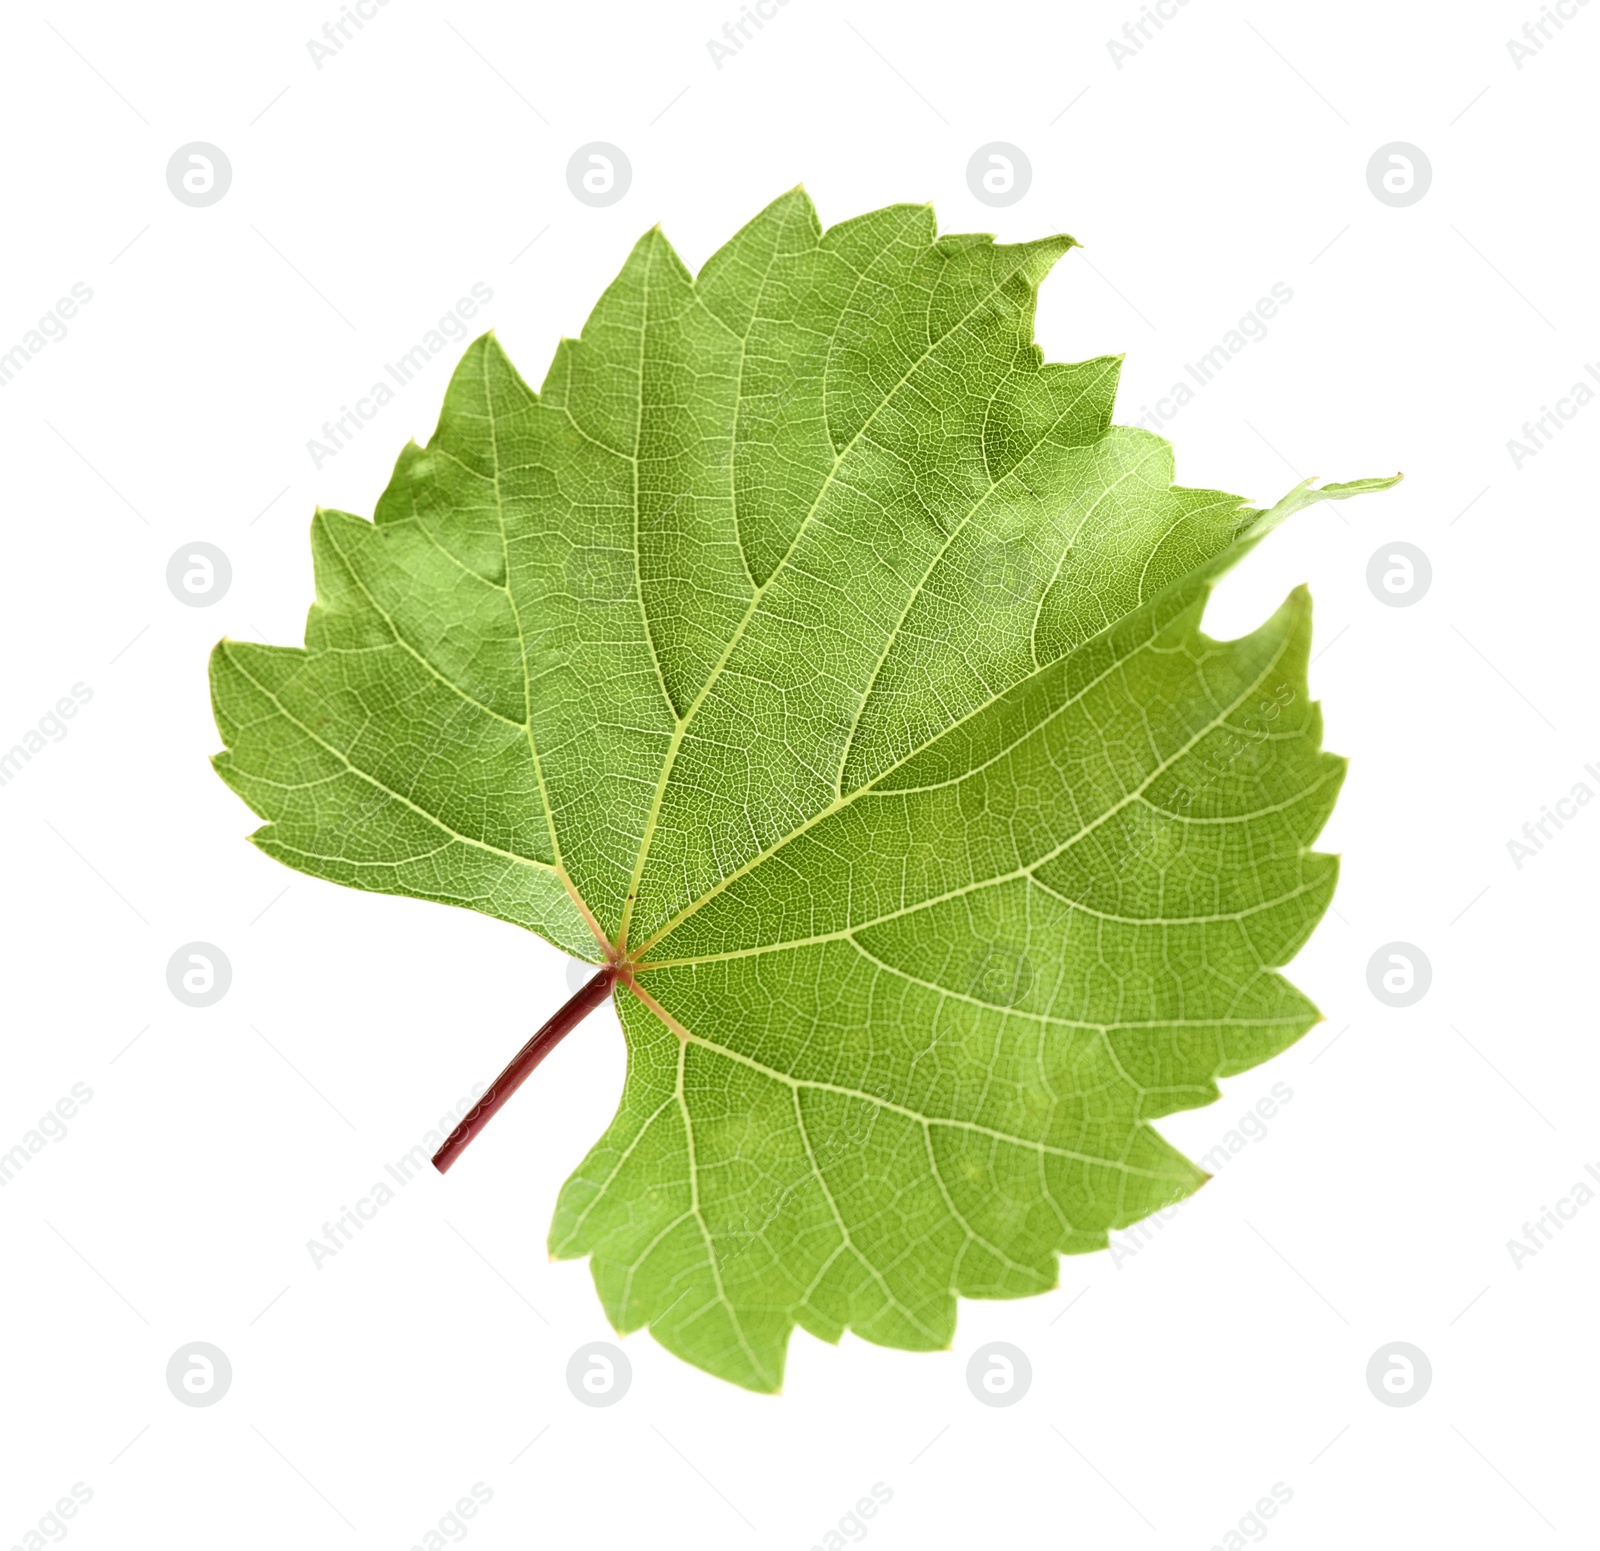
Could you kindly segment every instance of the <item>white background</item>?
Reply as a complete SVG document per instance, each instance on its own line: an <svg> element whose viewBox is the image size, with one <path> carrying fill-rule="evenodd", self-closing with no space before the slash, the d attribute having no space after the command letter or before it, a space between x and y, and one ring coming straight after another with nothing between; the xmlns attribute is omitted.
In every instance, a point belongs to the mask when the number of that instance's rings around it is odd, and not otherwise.
<svg viewBox="0 0 1600 1551"><path fill-rule="evenodd" d="M64 6L8 10L1 34L5 233L0 351L80 281L95 299L0 392L6 535L0 746L10 746L80 681L94 698L1 792L6 973L0 1151L81 1081L94 1098L0 1193L0 1546L19 1542L78 1480L95 1494L66 1528L79 1547L412 1547L479 1481L494 1495L468 1527L474 1544L811 1548L879 1481L894 1495L864 1529L883 1550L1020 1539L1108 1548L1216 1546L1278 1481L1294 1496L1263 1529L1278 1547L1592 1545L1599 1201L1518 1269L1506 1245L1600 1161L1592 947L1600 804L1585 809L1518 870L1506 844L1600 761L1592 672L1596 404L1518 471L1505 444L1596 362L1593 96L1600 4L1581 9L1519 72L1506 49L1536 6L1192 1L1117 70L1107 48L1137 3L959 7L793 0L720 71L706 48L736 4L542 8L390 2L319 71L305 45L337 11L323 4ZM624 1052L609 1008L569 1038L449 1176L418 1179L320 1271L305 1248L567 995L561 955L513 928L463 911L342 890L283 870L245 843L254 819L214 776L205 653L218 636L296 643L312 590L306 525L316 503L368 514L404 441L429 436L457 344L319 472L305 444L478 281L495 292L483 315L531 382L656 220L693 268L775 195L803 180L828 224L898 200L933 200L944 230L1078 237L1042 292L1038 337L1051 360L1127 351L1120 420L1133 421L1278 281L1295 299L1170 425L1181 480L1271 502L1298 478L1407 474L1397 491L1293 518L1217 594L1209 628L1236 635L1309 581L1328 746L1354 760L1324 846L1345 858L1336 904L1290 972L1328 1015L1297 1047L1161 1129L1198 1157L1279 1081L1294 1094L1267 1130L1135 1253L1068 1259L1050 1296L962 1307L954 1350L927 1356L794 1336L782 1397L747 1395L631 1336L632 1390L608 1410L579 1406L563 1377L574 1348L611 1335L583 1263L548 1264L544 1240L556 1192L615 1107ZM591 139L625 148L634 183L620 204L591 210L567 192L567 158ZM165 586L168 556L202 538L231 557L233 586L213 608L184 608ZM233 1387L214 1408L178 1405L163 1378L170 1354L199 1339L229 1354ZM167 158L193 139L221 145L234 167L227 197L195 210L167 192ZM968 192L968 157L996 139L1026 150L1034 183L1020 203L989 210ZM1397 1340L1429 1354L1433 1387L1414 1407L1381 1406L1364 1380L1369 1356ZM168 993L167 959L196 938L227 951L233 988L205 1011ZM1397 139L1425 150L1434 182L1420 203L1392 209L1368 191L1368 157ZM1030 1354L1032 1390L1005 1410L972 1399L965 1364L990 1339ZM1409 1009L1382 1006L1366 984L1373 951L1397 939L1425 950L1434 983ZM1430 557L1433 586L1414 607L1386 607L1366 585L1369 556L1401 539Z"/></svg>

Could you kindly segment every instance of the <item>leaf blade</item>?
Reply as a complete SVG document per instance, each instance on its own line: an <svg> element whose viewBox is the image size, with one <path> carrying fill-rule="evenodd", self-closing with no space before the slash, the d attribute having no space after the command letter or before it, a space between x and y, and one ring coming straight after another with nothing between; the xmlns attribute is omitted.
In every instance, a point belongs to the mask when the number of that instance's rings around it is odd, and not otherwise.
<svg viewBox="0 0 1600 1551"><path fill-rule="evenodd" d="M1296 510L1394 484L1300 485L1266 511L1221 492L1177 487L1166 441L1110 422L1121 358L1046 364L1031 337L1036 289L1072 238L1003 246L984 236L938 236L927 206L895 206L825 230L800 189L761 211L693 277L657 229L643 236L575 339L562 340L537 395L487 334L462 357L428 447L404 448L372 521L320 512L312 532L318 591L301 650L219 644L211 667L224 779L269 823L252 838L268 853L317 877L466 906L529 928L578 957L623 959L617 1002L630 1058L618 1116L560 1192L551 1253L587 1256L609 1316L737 1384L777 1389L792 1328L925 1350L949 1344L958 1296L1017 1297L1054 1285L1058 1254L1083 1252L1204 1182L1151 1122L1217 1097L1217 1082L1281 1051L1319 1017L1281 974L1328 906L1338 863L1311 850L1343 780L1306 682L1311 607L1303 591L1237 642L1205 637L1201 616L1215 580Z"/></svg>

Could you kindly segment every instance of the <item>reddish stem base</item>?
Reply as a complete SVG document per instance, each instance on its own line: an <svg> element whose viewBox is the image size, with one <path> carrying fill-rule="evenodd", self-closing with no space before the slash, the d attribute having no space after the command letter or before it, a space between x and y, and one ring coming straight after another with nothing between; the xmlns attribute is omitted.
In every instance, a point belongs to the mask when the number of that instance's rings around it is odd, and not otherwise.
<svg viewBox="0 0 1600 1551"><path fill-rule="evenodd" d="M546 1021L510 1062L453 1131L431 1161L441 1174L448 1170L459 1155L523 1083L541 1061L582 1019L607 999L620 971L614 965L603 968Z"/></svg>

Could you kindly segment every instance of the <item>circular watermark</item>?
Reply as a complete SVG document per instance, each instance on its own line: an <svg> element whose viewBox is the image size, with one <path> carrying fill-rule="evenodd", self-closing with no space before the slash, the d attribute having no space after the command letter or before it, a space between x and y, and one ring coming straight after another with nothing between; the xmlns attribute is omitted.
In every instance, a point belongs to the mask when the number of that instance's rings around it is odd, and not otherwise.
<svg viewBox="0 0 1600 1551"><path fill-rule="evenodd" d="M1005 142L992 142L983 145L973 152L966 169L968 186L974 197L989 206L1002 207L1014 204L1025 196L1031 184L1031 164L1028 157L1018 146Z"/></svg>
<svg viewBox="0 0 1600 1551"><path fill-rule="evenodd" d="M994 1006L1016 1007L1026 998L1033 981L1033 969L1027 955L1017 950L996 945L985 949L975 950L969 963L968 995Z"/></svg>
<svg viewBox="0 0 1600 1551"><path fill-rule="evenodd" d="M618 146L605 142L590 142L575 150L567 164L566 177L569 189L575 198L589 206L602 207L613 205L623 198L631 185L631 164L627 156Z"/></svg>
<svg viewBox="0 0 1600 1551"><path fill-rule="evenodd" d="M176 599L187 606L199 608L208 607L221 600L231 585L231 565L225 553L215 545L201 540L180 546L169 559L166 569L166 579L169 590Z"/></svg>
<svg viewBox="0 0 1600 1551"><path fill-rule="evenodd" d="M169 988L177 1000L191 1007L207 1007L221 1000L231 986L231 965L225 953L215 945L204 942L191 942L177 949L168 962L166 976Z"/></svg>
<svg viewBox="0 0 1600 1551"><path fill-rule="evenodd" d="M1372 194L1383 203L1397 208L1415 204L1427 194L1432 182L1431 161L1420 148L1407 142L1390 142L1375 150L1366 167L1366 179Z"/></svg>
<svg viewBox="0 0 1600 1551"><path fill-rule="evenodd" d="M1009 604L1021 605L1030 602L1033 573L1033 554L1026 541L1020 539L994 540L980 545L973 551L967 567L973 590L983 605L993 607Z"/></svg>
<svg viewBox="0 0 1600 1551"><path fill-rule="evenodd" d="M1407 1007L1421 1000L1431 986L1431 964L1424 951L1410 943L1397 941L1385 944L1374 952L1367 966L1367 981L1372 994L1381 1002L1392 1007Z"/></svg>
<svg viewBox="0 0 1600 1551"><path fill-rule="evenodd" d="M1408 607L1420 601L1430 589L1432 578L1431 562L1421 549L1407 542L1397 541L1382 546L1372 554L1367 565L1366 576L1368 588L1376 599L1387 606L1398 608Z"/></svg>
<svg viewBox="0 0 1600 1551"><path fill-rule="evenodd" d="M212 206L225 196L231 184L231 164L226 154L216 145L205 142L190 142L174 150L166 168L166 182L173 196L190 207Z"/></svg>
<svg viewBox="0 0 1600 1551"><path fill-rule="evenodd" d="M966 1372L967 1385L974 1397L982 1404L993 1407L1006 1407L1021 1401L1031 1387L1032 1369L1028 1357L1017 1346L1002 1342L993 1342L978 1348L969 1359Z"/></svg>
<svg viewBox="0 0 1600 1551"><path fill-rule="evenodd" d="M631 1385L631 1364L625 1353L615 1344L601 1341L588 1343L578 1348L569 1359L566 1371L567 1385L574 1397L582 1404L593 1407L612 1406L625 1396Z"/></svg>
<svg viewBox="0 0 1600 1551"><path fill-rule="evenodd" d="M231 1386L232 1376L231 1361L220 1348L208 1342L192 1342L178 1347L169 1359L166 1368L166 1382L171 1393L180 1403L195 1407L211 1406L222 1400Z"/></svg>
<svg viewBox="0 0 1600 1551"><path fill-rule="evenodd" d="M1369 1390L1380 1403L1394 1407L1404 1407L1416 1404L1423 1399L1431 1387L1432 1371L1430 1360L1421 1349L1408 1342L1394 1342L1379 1347L1371 1356L1366 1367L1366 1379Z"/></svg>

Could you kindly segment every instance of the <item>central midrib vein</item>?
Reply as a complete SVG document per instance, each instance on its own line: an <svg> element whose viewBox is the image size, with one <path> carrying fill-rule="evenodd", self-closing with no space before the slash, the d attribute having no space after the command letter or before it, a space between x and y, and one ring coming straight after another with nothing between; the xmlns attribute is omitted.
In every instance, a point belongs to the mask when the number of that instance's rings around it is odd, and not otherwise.
<svg viewBox="0 0 1600 1551"><path fill-rule="evenodd" d="M836 477L839 468L886 407L937 348L968 323L1028 261L1024 258L985 291L981 300L927 346L925 350L885 394L848 443L837 454L786 551L763 584L756 588L745 612L699 692L676 725L662 765L619 924L615 951L625 957L632 915L671 773L688 727L730 659L767 591L784 571Z"/></svg>

